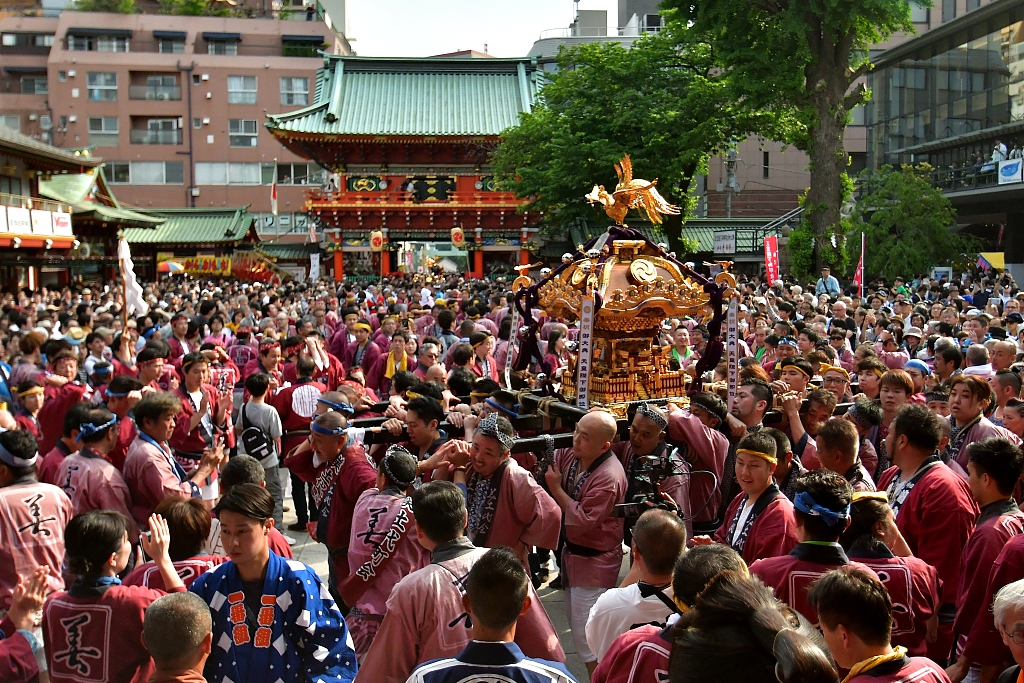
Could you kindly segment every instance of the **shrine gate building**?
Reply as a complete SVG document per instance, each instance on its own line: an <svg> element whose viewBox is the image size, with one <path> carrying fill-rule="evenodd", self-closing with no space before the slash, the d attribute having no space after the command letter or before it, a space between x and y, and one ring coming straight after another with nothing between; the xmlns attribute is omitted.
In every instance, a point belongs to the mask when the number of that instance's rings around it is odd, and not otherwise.
<svg viewBox="0 0 1024 683"><path fill-rule="evenodd" d="M405 242L450 242L452 228L462 227L472 276L480 277L502 264L508 266L529 263L529 241L542 217L540 212L516 213L521 202L511 193L496 191L488 163L504 131L518 124L520 113L531 111L541 74L531 59L442 57L422 58L383 58L325 55L323 68L318 71L315 100L309 107L268 117L267 128L285 147L333 172L324 188L308 190L305 207L312 221L333 241L335 278L344 275L346 253L371 252L370 233L381 231L385 250L371 255L376 273L397 272L398 244Z"/></svg>

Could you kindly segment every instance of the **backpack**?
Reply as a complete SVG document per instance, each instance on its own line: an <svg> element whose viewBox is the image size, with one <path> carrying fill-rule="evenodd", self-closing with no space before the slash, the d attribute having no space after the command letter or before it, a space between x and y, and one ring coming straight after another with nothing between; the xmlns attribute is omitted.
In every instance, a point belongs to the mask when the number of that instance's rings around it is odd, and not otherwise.
<svg viewBox="0 0 1024 683"><path fill-rule="evenodd" d="M246 454L261 461L273 455L275 447L270 437L260 428L252 425L247 417L246 408L248 404L242 405L242 422L243 430L240 436L240 440Z"/></svg>

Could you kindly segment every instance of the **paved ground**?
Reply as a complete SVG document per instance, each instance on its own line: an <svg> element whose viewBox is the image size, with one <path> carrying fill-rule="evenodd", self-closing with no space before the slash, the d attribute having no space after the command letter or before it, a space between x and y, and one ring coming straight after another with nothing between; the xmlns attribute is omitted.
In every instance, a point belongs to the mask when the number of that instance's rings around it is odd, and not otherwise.
<svg viewBox="0 0 1024 683"><path fill-rule="evenodd" d="M545 583L538 592L544 605L558 634L567 658L567 667L580 683L588 681L586 667L576 654L564 608L564 593L560 590L551 589ZM284 528L282 532L296 539L296 544L291 548L296 559L314 568L323 580L328 576L327 553L325 546L312 540L305 532L293 532ZM284 515L284 527L297 521L293 511L286 511ZM291 507L290 493L286 499L286 506ZM556 571L552 573L551 578L557 575Z"/></svg>

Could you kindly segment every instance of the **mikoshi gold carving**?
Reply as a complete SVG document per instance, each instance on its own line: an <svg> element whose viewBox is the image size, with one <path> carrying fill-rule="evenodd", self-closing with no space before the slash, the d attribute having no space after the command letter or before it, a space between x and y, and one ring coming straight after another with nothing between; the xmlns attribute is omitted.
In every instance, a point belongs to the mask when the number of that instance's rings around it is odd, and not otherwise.
<svg viewBox="0 0 1024 683"><path fill-rule="evenodd" d="M656 224L662 223L661 215L678 215L681 209L665 200L656 189L658 179L651 181L633 178L633 172L630 158L627 153L615 167L618 178L618 182L614 191L610 195L602 185L595 185L586 198L592 204L598 203L602 204L607 215L618 225L625 225L624 221L630 209L636 209L650 222Z"/></svg>

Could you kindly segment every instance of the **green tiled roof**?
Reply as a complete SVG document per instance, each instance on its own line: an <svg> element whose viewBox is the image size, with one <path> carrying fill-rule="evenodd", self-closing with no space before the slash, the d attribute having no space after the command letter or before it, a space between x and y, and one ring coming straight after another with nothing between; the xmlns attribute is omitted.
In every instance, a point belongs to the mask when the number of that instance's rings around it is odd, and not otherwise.
<svg viewBox="0 0 1024 683"><path fill-rule="evenodd" d="M74 216L92 217L96 220L144 229L151 229L162 223L163 219L121 207L106 183L102 166L86 173L53 175L50 180L39 180L39 191L41 196L72 206Z"/></svg>
<svg viewBox="0 0 1024 683"><path fill-rule="evenodd" d="M255 250L271 258L293 260L309 260L309 250L307 244L265 242L260 244Z"/></svg>
<svg viewBox="0 0 1024 683"><path fill-rule="evenodd" d="M4 149L47 162L44 168L57 169L78 170L82 167L95 167L102 163L102 158L77 156L72 151L61 149L35 139L5 126L0 125L0 149Z"/></svg>
<svg viewBox="0 0 1024 683"><path fill-rule="evenodd" d="M227 207L229 208L173 209L162 209L148 212L154 216L165 220L156 230L131 228L124 231L125 237L130 244L232 244L236 245L242 241L252 227L255 219L253 215L248 213L247 207Z"/></svg>
<svg viewBox="0 0 1024 683"><path fill-rule="evenodd" d="M497 136L506 129L518 124L519 113L531 111L537 89L536 66L530 59L388 58L325 56L325 65L318 73L315 102L306 108L284 114L269 116L268 129L279 137L287 137L289 133L346 136Z"/></svg>

